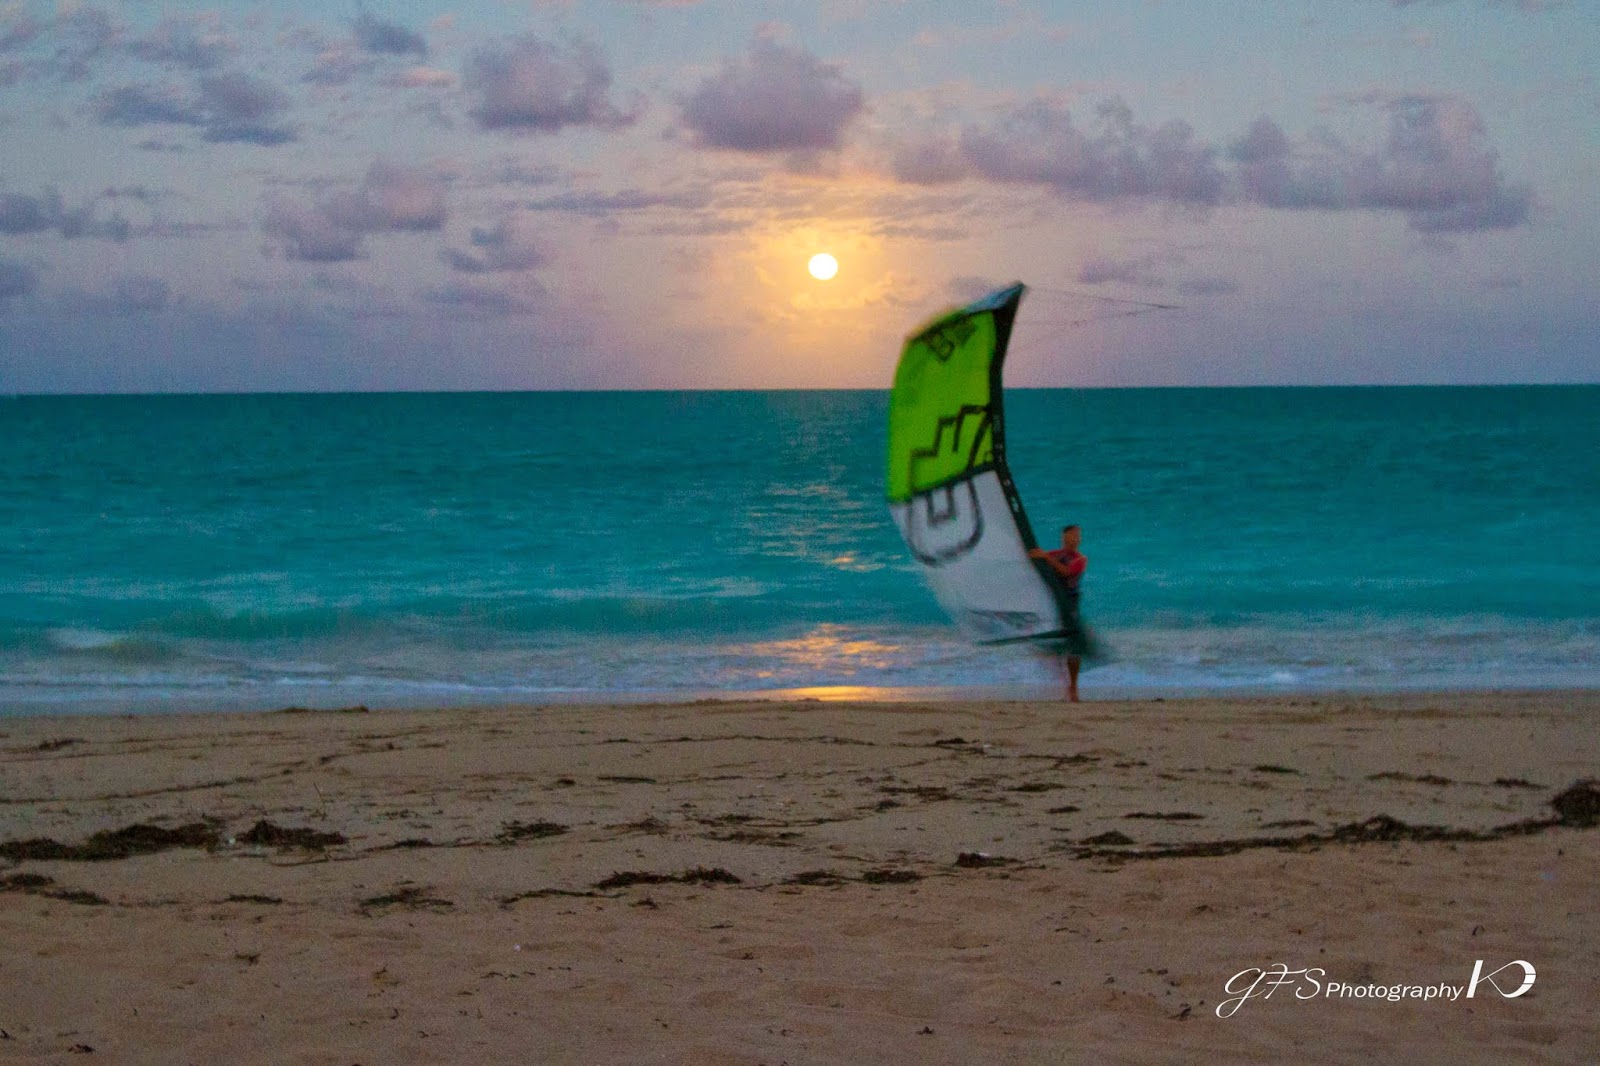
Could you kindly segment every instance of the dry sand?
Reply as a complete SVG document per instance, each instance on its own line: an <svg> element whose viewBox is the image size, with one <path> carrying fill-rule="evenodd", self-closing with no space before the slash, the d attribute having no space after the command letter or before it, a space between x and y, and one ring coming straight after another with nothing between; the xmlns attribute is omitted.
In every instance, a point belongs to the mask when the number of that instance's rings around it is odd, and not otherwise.
<svg viewBox="0 0 1600 1066"><path fill-rule="evenodd" d="M408 712L9 719L0 731L0 1060L122 1063L677 1062L691 1063L1325 1061L1590 1062L1600 1047L1599 843L1592 792L1558 793L1600 773L1600 692L1237 700L893 705L789 702ZM1511 1000L1482 985L1472 999L1396 1002L1312 997L1304 983L1216 1016L1234 974L1279 963L1348 985L1465 985L1477 960L1534 964L1535 987Z"/></svg>

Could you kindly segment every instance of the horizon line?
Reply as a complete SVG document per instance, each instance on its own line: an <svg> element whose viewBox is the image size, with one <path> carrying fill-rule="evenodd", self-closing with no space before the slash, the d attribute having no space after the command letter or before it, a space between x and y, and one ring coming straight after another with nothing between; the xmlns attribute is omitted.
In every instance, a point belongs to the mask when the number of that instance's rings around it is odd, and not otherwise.
<svg viewBox="0 0 1600 1066"><path fill-rule="evenodd" d="M175 391L141 390L93 392L51 391L0 392L0 402L25 399L199 397L319 396L488 395L574 395L764 393L890 393L890 387L836 386L779 386L713 387L640 387L432 389L427 388L357 389L230 389ZM1168 392L1193 391L1405 389L1484 389L1587 388L1600 387L1599 381L1431 383L1427 382L1383 383L1128 385L1007 385L1005 392Z"/></svg>

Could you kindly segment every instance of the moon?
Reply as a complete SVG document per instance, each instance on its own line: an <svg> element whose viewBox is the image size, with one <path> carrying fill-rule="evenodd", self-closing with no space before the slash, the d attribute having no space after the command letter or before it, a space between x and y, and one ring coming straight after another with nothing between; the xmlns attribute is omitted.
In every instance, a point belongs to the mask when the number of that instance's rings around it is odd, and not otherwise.
<svg viewBox="0 0 1600 1066"><path fill-rule="evenodd" d="M827 253L818 253L810 258L808 265L809 274L816 279L824 281L832 279L838 273L839 265L835 257Z"/></svg>

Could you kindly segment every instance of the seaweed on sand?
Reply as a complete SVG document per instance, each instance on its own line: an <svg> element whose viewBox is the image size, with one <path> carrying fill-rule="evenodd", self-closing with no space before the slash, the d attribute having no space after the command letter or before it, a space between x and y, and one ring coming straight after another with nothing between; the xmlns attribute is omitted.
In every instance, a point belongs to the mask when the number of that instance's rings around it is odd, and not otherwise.
<svg viewBox="0 0 1600 1066"><path fill-rule="evenodd" d="M679 874L666 874L638 871L617 872L595 883L594 888L604 890L642 884L682 883L687 884L740 884L743 880L723 868L694 867Z"/></svg>
<svg viewBox="0 0 1600 1066"><path fill-rule="evenodd" d="M71 845L47 838L0 842L0 858L16 861L106 861L178 848L213 848L220 841L216 829L206 822L195 822L172 829L145 823L135 823L116 830L103 830L91 835L83 844Z"/></svg>

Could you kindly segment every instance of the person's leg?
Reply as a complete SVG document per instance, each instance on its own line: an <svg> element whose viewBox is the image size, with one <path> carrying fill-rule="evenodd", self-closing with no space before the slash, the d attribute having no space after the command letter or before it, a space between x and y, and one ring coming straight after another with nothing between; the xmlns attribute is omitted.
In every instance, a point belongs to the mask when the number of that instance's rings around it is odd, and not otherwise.
<svg viewBox="0 0 1600 1066"><path fill-rule="evenodd" d="M1078 683L1078 676L1082 660L1077 656L1066 656L1068 679L1068 697L1070 702L1079 702Z"/></svg>
<svg viewBox="0 0 1600 1066"><path fill-rule="evenodd" d="M1055 663L1060 680L1062 684L1065 698L1069 701L1075 700L1075 673L1071 666L1072 659L1064 653L1055 655Z"/></svg>

